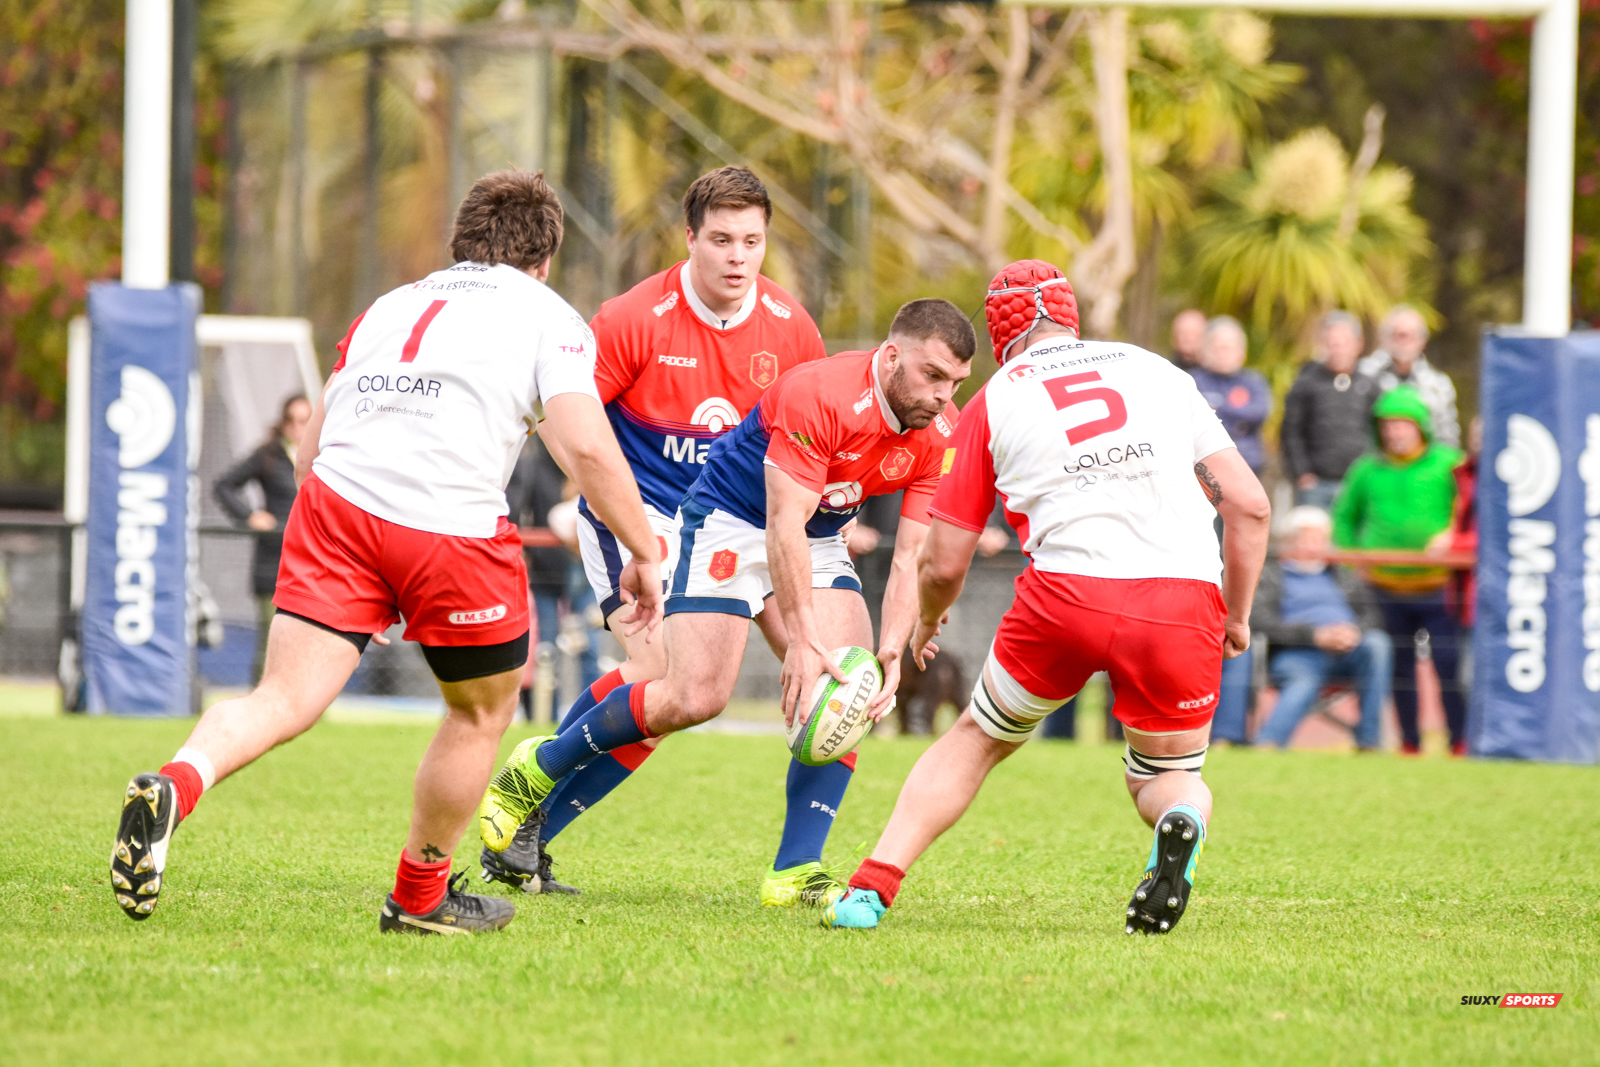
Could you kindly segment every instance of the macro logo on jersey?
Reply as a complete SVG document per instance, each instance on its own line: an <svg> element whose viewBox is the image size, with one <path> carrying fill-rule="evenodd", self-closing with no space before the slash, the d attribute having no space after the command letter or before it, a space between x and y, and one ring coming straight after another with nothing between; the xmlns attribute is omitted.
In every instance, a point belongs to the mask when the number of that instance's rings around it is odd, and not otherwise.
<svg viewBox="0 0 1600 1067"><path fill-rule="evenodd" d="M862 503L864 490L861 482L857 481L828 483L824 488L821 499L821 505L828 510L843 511L852 509Z"/></svg>
<svg viewBox="0 0 1600 1067"><path fill-rule="evenodd" d="M703 428L713 434L720 434L738 423L740 416L730 401L721 397L710 397L698 404L691 417L691 424L697 428ZM668 434L663 436L662 456L674 462L696 464L705 464L712 442L692 436L679 436Z"/></svg>
<svg viewBox="0 0 1600 1067"><path fill-rule="evenodd" d="M727 549L722 549L714 552L708 564L707 572L712 579L720 583L730 579L736 574L738 559L738 553Z"/></svg>
<svg viewBox="0 0 1600 1067"><path fill-rule="evenodd" d="M885 478L892 481L900 479L908 475L912 468L915 457L910 450L902 446L897 446L885 455L880 465L880 470Z"/></svg>
<svg viewBox="0 0 1600 1067"><path fill-rule="evenodd" d="M769 387L778 377L778 359L773 353L761 351L751 354L749 375L752 382L758 387L764 389Z"/></svg>

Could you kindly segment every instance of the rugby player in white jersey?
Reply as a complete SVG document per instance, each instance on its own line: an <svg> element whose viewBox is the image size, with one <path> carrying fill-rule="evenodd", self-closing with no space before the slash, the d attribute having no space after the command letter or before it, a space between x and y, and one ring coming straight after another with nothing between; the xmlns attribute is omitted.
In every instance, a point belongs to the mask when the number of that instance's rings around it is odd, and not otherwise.
<svg viewBox="0 0 1600 1067"><path fill-rule="evenodd" d="M1270 512L1266 494L1189 376L1157 355L1123 343L1078 340L1076 299L1059 269L1031 259L1007 266L990 284L985 312L1001 368L963 410L954 440L956 454L930 506L931 525L919 559L920 616L909 647L920 665L957 597L997 491L1031 561L1016 583L1016 599L999 626L970 705L952 728L917 761L872 856L851 876L849 893L823 912L827 927L876 927L913 862L963 814L990 771L1029 738L1040 720L1075 694L1094 671L1108 671L1126 736L1125 781L1140 815L1155 831L1151 856L1124 918L1127 933L1166 934L1184 913L1213 800L1201 776L1223 659L1248 649L1250 605L1266 550ZM1220 559L1212 522L1213 508L1225 524Z"/></svg>
<svg viewBox="0 0 1600 1067"><path fill-rule="evenodd" d="M263 678L254 693L210 707L172 761L129 782L110 864L117 903L135 921L149 917L159 899L171 834L207 788L314 725L354 671L368 640L402 618L439 681L447 712L416 774L411 829L400 857L394 889L380 911L380 930L459 934L505 927L515 913L509 901L463 893L448 860L489 781L501 736L513 718L528 645L527 583L520 538L506 518L505 486L526 434L536 428L633 560L618 579L633 607L623 620L636 633L655 629L662 611L658 545L635 482L597 399L593 337L581 316L543 283L562 236L563 211L541 174L507 170L478 180L457 212L450 250L458 263L381 297L352 325L297 453L298 498L287 522Z"/></svg>

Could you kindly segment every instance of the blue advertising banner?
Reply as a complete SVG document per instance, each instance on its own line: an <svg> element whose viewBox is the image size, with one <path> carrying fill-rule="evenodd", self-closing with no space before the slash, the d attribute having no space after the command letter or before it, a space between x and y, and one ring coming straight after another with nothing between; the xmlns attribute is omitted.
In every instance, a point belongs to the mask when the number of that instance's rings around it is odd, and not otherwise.
<svg viewBox="0 0 1600 1067"><path fill-rule="evenodd" d="M114 283L93 285L87 302L91 332L89 504L86 523L86 568L81 627L88 712L154 716L190 715L193 641L189 588L196 555L197 490L198 389L192 387L200 297L195 285L174 285L162 290L128 289Z"/></svg>
<svg viewBox="0 0 1600 1067"><path fill-rule="evenodd" d="M1600 760L1600 333L1587 332L1554 339L1485 334L1481 405L1485 429L1478 495L1480 536L1471 747L1479 755L1590 763Z"/></svg>

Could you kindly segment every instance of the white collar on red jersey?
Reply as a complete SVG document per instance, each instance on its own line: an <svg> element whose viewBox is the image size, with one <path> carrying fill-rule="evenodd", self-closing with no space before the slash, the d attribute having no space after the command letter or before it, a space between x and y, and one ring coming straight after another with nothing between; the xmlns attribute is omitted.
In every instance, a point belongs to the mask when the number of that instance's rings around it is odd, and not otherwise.
<svg viewBox="0 0 1600 1067"><path fill-rule="evenodd" d="M881 352L881 347L874 351L870 361L872 381L880 412L886 423L895 434L901 434L905 432L905 428L889 404L881 382L879 371L879 359Z"/></svg>
<svg viewBox="0 0 1600 1067"><path fill-rule="evenodd" d="M705 324L714 329L721 330L731 329L744 323L753 312L758 299L758 289L760 278L751 286L742 305L732 318L725 320L719 318L704 302L694 288L690 276L690 263L685 261L680 270L680 283L688 305Z"/></svg>

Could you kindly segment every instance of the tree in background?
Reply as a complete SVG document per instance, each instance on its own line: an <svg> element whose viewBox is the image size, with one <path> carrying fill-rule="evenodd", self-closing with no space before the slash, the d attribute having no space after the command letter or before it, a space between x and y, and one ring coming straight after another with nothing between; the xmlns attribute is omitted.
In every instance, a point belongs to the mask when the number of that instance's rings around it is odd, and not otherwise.
<svg viewBox="0 0 1600 1067"><path fill-rule="evenodd" d="M1202 210L1189 237L1193 290L1206 308L1233 313L1248 323L1257 343L1257 358L1282 390L1296 371L1292 358L1304 350L1310 328L1323 312L1341 308L1373 321L1401 301L1421 302L1415 271L1431 250L1424 222L1410 211L1411 176L1403 169L1378 163L1383 112L1376 106L1368 112L1364 140L1353 166L1339 140L1324 127L1309 129L1258 153L1253 166L1220 180L1216 202Z"/></svg>
<svg viewBox="0 0 1600 1067"><path fill-rule="evenodd" d="M90 282L119 276L120 260L124 5L120 0L2 0L0 8L0 174L0 485L60 486L64 459L62 407L65 398L66 321L82 312ZM221 210L217 139L222 118L214 71L203 67L197 80L200 162L196 171L198 248L197 271L212 289L219 283L218 245Z"/></svg>

